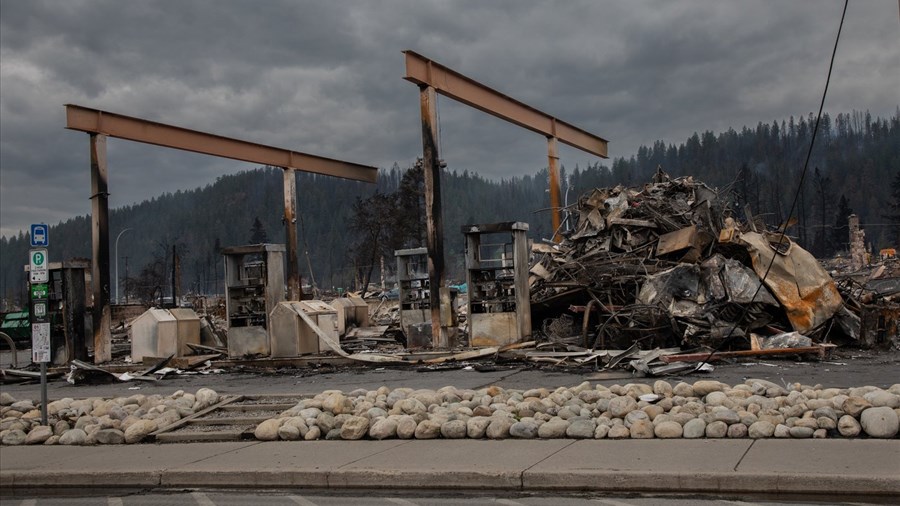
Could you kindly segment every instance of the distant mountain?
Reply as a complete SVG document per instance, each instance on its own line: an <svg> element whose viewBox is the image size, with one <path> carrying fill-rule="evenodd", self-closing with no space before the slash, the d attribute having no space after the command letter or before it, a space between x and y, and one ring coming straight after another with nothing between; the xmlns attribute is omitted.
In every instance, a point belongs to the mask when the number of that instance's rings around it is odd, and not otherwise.
<svg viewBox="0 0 900 506"><path fill-rule="evenodd" d="M155 260L161 260L168 270L173 245L180 254L182 288L184 292L221 293L222 263L217 248L248 243L262 232L270 242L284 242L281 170L274 168L260 168L223 176L204 188L168 193L141 203L110 211L110 235L131 227L119 244L119 278L134 277ZM771 226L785 220L797 188L815 119L802 117L717 133L695 134L678 146L661 141L640 148L634 157L613 159L611 167L598 164L563 172L563 193L567 178L571 187L569 203L591 189L619 184L641 185L660 167L673 176L690 175L720 189L727 187L734 192L735 210L747 204ZM874 248L897 243L898 227L886 218L893 204L890 182L900 181L900 107L892 118L882 119L858 111L823 117L813 155L794 215L800 223L790 230L804 247L823 256L844 248L847 234L842 214L852 210L860 217ZM347 254L355 238L348 228L355 199L397 190L404 168L382 169L375 185L298 172L297 182L300 265L304 283L310 282L309 264L319 287L350 287L354 276ZM464 276L462 224L519 221L530 223L529 237L537 241L551 236L546 168L530 176L490 181L469 170L445 172L442 182L448 277L459 280ZM29 240L25 232L16 236L0 238L0 311L21 303L26 292L23 271ZM91 236L89 216L79 216L52 227L52 260L90 256ZM395 259L387 258L386 263L391 269Z"/></svg>

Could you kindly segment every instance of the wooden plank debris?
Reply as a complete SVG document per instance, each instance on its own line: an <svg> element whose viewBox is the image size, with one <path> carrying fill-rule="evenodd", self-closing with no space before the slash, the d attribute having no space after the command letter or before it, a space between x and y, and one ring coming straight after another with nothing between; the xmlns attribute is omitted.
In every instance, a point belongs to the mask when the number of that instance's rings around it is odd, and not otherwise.
<svg viewBox="0 0 900 506"><path fill-rule="evenodd" d="M352 340L356 339L363 340L373 340L377 339L387 341L396 341L393 339L383 337L389 326L387 325L383 325L379 326L357 327L350 330L345 336L346 340Z"/></svg>
<svg viewBox="0 0 900 506"><path fill-rule="evenodd" d="M824 359L836 346L832 344L823 344L814 346L806 347L752 350L725 351L712 353L697 353L678 355L667 355L659 357L663 362L670 363L679 361L686 362L715 361L730 358L786 355L795 355L814 354Z"/></svg>
<svg viewBox="0 0 900 506"><path fill-rule="evenodd" d="M172 431L182 427L188 424L193 420L200 418L224 406L243 399L243 396L238 395L236 396L229 396L217 403L205 409L183 418L167 426L158 429L147 436L156 437L163 433Z"/></svg>

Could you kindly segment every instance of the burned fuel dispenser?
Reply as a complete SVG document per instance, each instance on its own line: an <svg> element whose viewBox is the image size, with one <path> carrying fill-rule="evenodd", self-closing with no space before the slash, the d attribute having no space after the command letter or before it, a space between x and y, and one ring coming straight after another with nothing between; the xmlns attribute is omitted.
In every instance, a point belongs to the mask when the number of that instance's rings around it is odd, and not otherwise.
<svg viewBox="0 0 900 506"><path fill-rule="evenodd" d="M48 264L49 283L31 284L31 290L38 292L31 298L40 299L47 299L46 315L39 315L50 321L50 363L56 365L64 365L75 359L88 361L88 348L85 336L93 336L91 315L89 309L92 305L91 280L91 265L88 259L71 259L61 262L52 262ZM29 272L29 266L25 265L25 271Z"/></svg>
<svg viewBox="0 0 900 506"><path fill-rule="evenodd" d="M270 347L268 333L270 312L285 299L284 260L285 245L281 244L258 244L225 248L222 252L225 260L226 306L228 325L227 337L228 356L234 358L250 355L270 355Z"/></svg>
<svg viewBox="0 0 900 506"><path fill-rule="evenodd" d="M413 348L427 347L431 345L431 326L421 325L431 320L430 306L429 277L427 265L427 248L414 248L410 249L396 250L398 287L399 291L398 301L400 312L400 322L401 330L406 338L408 347Z"/></svg>
<svg viewBox="0 0 900 506"><path fill-rule="evenodd" d="M531 321L528 277L529 261L527 233L528 224L521 222L507 222L490 224L466 225L461 228L466 240L466 267L468 291L468 312L469 342L472 347L491 346L500 346L524 341L531 336Z"/></svg>

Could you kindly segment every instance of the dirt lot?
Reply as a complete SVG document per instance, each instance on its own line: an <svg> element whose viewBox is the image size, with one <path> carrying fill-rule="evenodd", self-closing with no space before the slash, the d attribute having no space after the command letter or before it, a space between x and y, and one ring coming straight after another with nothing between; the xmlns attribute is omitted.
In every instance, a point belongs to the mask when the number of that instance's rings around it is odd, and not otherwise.
<svg viewBox="0 0 900 506"><path fill-rule="evenodd" d="M657 378L640 378L621 371L601 372L586 369L571 369L521 364L498 364L484 360L432 369L415 366L397 367L358 366L338 368L262 370L258 369L231 370L220 374L167 377L155 382L125 382L96 385L72 385L60 379L48 383L48 395L51 400L67 397L80 398L95 396L112 397L151 393L168 394L180 389L193 392L205 386L227 394L309 394L328 389L352 390L358 388L374 389L382 385L390 387L435 388L451 385L463 388L477 388L492 385L520 389L544 387L572 386L586 380L607 385L635 382L653 382ZM692 382L702 379L714 379L730 384L740 383L749 378L762 378L781 384L801 383L808 385L820 384L826 387L851 387L872 385L884 388L900 382L900 351L872 351L844 349L835 351L829 359L822 361L791 359L745 360L718 363L714 372L672 376L663 378L674 384L680 381ZM0 389L19 399L40 399L40 385L36 384L3 384Z"/></svg>

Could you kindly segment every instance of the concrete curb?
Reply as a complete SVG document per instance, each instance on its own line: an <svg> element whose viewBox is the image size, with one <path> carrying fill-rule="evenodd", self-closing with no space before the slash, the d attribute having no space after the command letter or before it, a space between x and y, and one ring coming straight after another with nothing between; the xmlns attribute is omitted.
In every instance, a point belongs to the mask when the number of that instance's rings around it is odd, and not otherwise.
<svg viewBox="0 0 900 506"><path fill-rule="evenodd" d="M93 492L111 489L166 491L189 489L270 489L395 490L399 489L432 490L503 490L514 492L591 492L653 494L746 495L784 497L826 496L836 498L900 498L900 478L829 475L810 476L804 475L719 473L664 473L628 471L590 470L574 473L488 472L421 472L415 473L380 470L301 472L262 470L224 470L201 472L170 471L105 473L100 475L86 471L58 472L30 472L8 471L0 473L0 487L4 496L38 492L49 494L78 491Z"/></svg>
<svg viewBox="0 0 900 506"><path fill-rule="evenodd" d="M249 489L368 490L393 493L398 490L433 491L502 490L512 492L679 494L731 497L805 498L853 500L867 499L900 503L900 440L786 440L780 443L728 439L703 441L652 440L632 441L588 440L431 440L208 443L203 444L78 447L5 447L0 462L0 496L41 496L69 493L94 495L115 490L149 491Z"/></svg>

